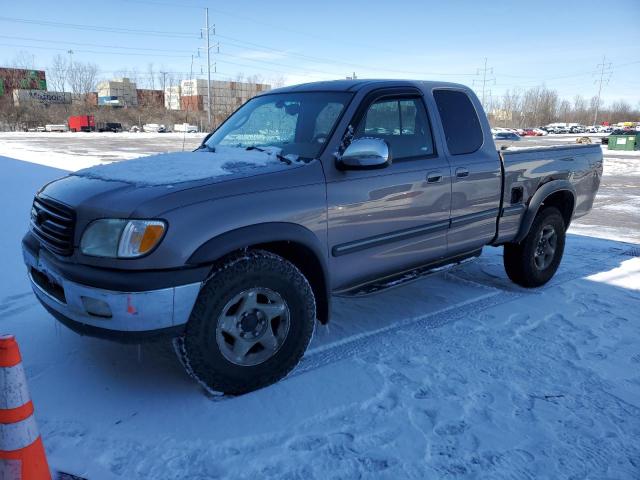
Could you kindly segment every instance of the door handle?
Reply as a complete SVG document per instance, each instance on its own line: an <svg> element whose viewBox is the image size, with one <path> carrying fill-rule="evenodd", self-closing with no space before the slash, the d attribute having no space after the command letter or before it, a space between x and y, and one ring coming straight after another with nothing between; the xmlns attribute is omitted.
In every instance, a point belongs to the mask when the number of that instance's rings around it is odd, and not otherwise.
<svg viewBox="0 0 640 480"><path fill-rule="evenodd" d="M438 172L432 172L427 175L427 182L430 183L437 183L441 182L443 177L442 173Z"/></svg>
<svg viewBox="0 0 640 480"><path fill-rule="evenodd" d="M463 178L469 176L469 170L465 168L457 168L456 171L456 177L461 178Z"/></svg>

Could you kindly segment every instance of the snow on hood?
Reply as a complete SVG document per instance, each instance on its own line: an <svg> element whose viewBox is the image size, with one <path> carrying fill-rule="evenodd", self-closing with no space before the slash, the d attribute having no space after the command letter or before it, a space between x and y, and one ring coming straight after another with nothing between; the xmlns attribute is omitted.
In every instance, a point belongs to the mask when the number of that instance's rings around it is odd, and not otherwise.
<svg viewBox="0 0 640 480"><path fill-rule="evenodd" d="M271 164L285 165L276 157L282 150L274 147L264 147L264 151L254 150L232 147L216 146L215 152L204 150L192 152L179 152L153 155L132 160L120 161L79 170L71 175L108 181L116 181L128 183L138 186L152 186L169 185L231 175L246 174L258 168L263 168Z"/></svg>

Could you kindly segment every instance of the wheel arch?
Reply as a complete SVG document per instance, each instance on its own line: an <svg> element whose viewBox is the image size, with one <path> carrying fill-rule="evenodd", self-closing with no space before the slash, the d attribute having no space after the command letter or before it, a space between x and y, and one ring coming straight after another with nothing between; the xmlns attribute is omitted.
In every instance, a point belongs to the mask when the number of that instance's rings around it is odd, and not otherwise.
<svg viewBox="0 0 640 480"><path fill-rule="evenodd" d="M519 231L514 240L515 244L521 242L528 234L536 216L541 209L551 206L558 208L562 214L566 228L568 228L574 213L576 202L576 192L574 186L567 180L553 180L539 187L532 197L524 214Z"/></svg>
<svg viewBox="0 0 640 480"><path fill-rule="evenodd" d="M202 265L213 264L218 260L236 251L246 249L259 249L271 252L284 258L292 263L300 270L310 283L316 300L317 317L320 322L325 324L329 321L331 299L329 277L326 254L317 236L310 230L300 225L286 222L271 222L238 228L210 239L195 250L186 262L191 265Z"/></svg>

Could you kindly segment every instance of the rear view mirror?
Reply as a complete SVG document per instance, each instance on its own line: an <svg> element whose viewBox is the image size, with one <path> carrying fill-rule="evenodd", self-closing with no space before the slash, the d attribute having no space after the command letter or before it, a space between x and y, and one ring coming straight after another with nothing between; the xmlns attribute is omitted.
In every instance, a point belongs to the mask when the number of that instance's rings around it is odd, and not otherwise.
<svg viewBox="0 0 640 480"><path fill-rule="evenodd" d="M338 159L338 168L346 170L350 169L355 170L375 169L384 168L391 164L391 157L388 145L386 141L378 138L359 138L353 140Z"/></svg>

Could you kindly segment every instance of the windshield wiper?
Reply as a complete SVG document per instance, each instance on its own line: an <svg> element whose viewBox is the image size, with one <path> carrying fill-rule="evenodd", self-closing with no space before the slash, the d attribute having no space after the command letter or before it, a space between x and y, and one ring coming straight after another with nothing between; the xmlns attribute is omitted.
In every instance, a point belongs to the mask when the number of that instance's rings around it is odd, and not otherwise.
<svg viewBox="0 0 640 480"><path fill-rule="evenodd" d="M206 144L203 144L196 148L196 151L201 150L206 150L210 152L215 152L215 148L210 146Z"/></svg>
<svg viewBox="0 0 640 480"><path fill-rule="evenodd" d="M266 149L253 145L245 148L246 151L256 150L260 152L271 154L273 154L281 161L287 164L287 165L291 165L292 161L288 158L278 153L266 150Z"/></svg>

